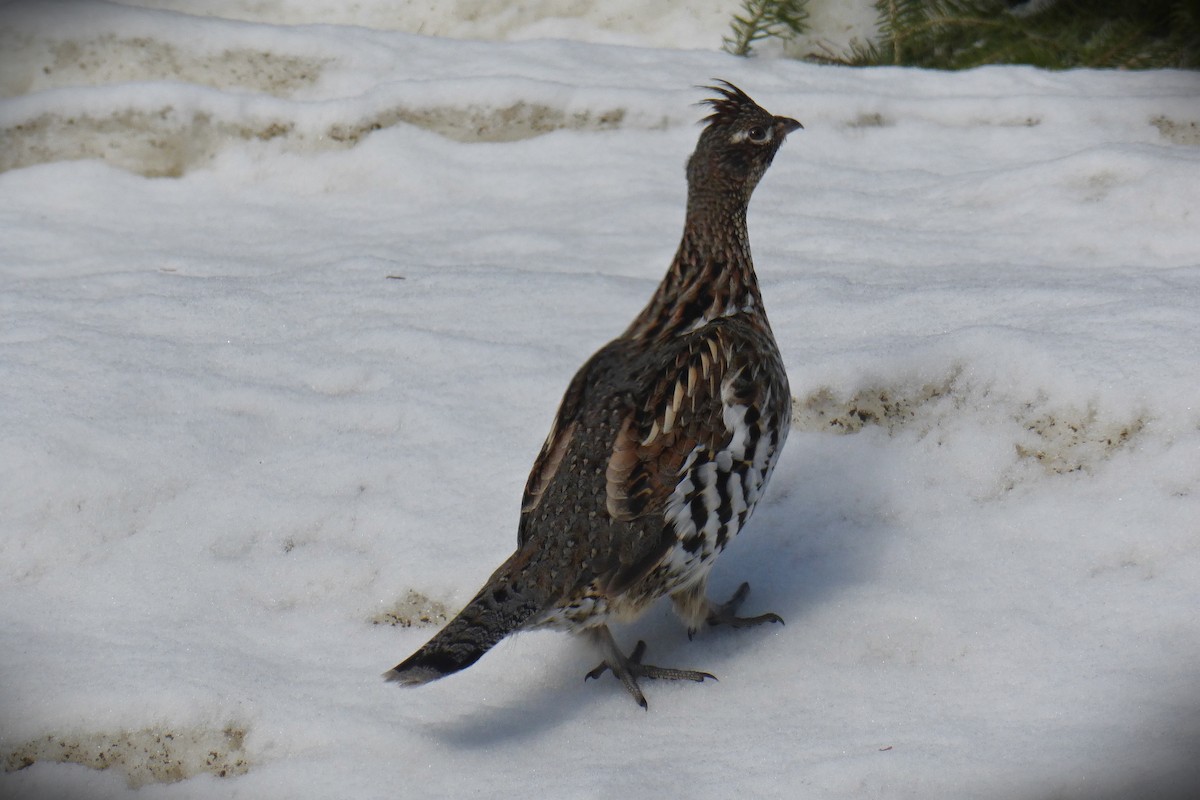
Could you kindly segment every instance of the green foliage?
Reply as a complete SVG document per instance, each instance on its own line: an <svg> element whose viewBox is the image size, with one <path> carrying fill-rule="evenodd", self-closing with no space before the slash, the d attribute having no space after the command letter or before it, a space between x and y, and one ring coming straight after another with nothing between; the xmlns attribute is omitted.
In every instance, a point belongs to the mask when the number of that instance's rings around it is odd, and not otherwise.
<svg viewBox="0 0 1200 800"><path fill-rule="evenodd" d="M806 30L808 13L806 7L808 0L743 0L741 12L734 15L731 25L731 35L723 38L723 48L733 55L748 56L752 51L753 43L765 38L772 37L789 40Z"/></svg>
<svg viewBox="0 0 1200 800"><path fill-rule="evenodd" d="M855 44L844 54L809 54L808 60L863 66L893 65L955 70L990 64L1027 64L1049 69L1090 68L1167 68L1200 69L1200 0L876 0L879 39L866 44ZM743 14L733 18L734 37L725 39L725 50L741 54L748 52L752 41L776 34L757 11L774 3L745 0Z"/></svg>
<svg viewBox="0 0 1200 800"><path fill-rule="evenodd" d="M877 0L880 40L869 45L853 47L843 61L859 65L901 65L945 69L964 69L987 64L1029 64L1046 68L1200 68L1200 0L1037 0L1024 4L1009 0Z"/></svg>

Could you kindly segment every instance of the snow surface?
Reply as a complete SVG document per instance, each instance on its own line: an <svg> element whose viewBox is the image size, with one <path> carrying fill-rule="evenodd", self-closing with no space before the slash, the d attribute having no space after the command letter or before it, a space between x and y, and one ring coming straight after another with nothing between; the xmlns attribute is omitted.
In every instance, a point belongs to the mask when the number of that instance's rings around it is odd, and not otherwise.
<svg viewBox="0 0 1200 800"><path fill-rule="evenodd" d="M1200 79L1189 73L852 70L694 50L618 46L596 40L459 41L365 27L236 21L107 4L8 4L0 18L0 579L0 797L292 798L549 797L1093 798L1183 796L1200 782L1200 224ZM511 637L467 672L417 690L385 685L379 675L424 642L512 549L524 477L573 370L639 311L671 258L682 222L683 164L697 136L699 85L716 75L738 83L769 109L801 119L752 201L750 225L763 292L797 398L793 433L755 521L715 568L714 594L751 582L748 612L778 611L788 625L687 637L665 603L616 635L626 647L645 637L654 662L713 671L719 684L646 684L647 714L610 678L583 684L597 657L583 642L550 631Z"/></svg>

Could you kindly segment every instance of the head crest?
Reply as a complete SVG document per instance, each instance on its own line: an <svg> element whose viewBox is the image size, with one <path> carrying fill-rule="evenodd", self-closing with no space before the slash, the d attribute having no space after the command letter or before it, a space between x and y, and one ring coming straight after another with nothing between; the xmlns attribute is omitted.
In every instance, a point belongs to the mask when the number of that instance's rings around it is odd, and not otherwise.
<svg viewBox="0 0 1200 800"><path fill-rule="evenodd" d="M712 124L727 124L732 122L747 111L759 109L758 105L740 89L729 82L719 79L713 79L720 86L709 86L699 87L719 93L720 97L706 99L701 102L710 106L714 111L702 121Z"/></svg>

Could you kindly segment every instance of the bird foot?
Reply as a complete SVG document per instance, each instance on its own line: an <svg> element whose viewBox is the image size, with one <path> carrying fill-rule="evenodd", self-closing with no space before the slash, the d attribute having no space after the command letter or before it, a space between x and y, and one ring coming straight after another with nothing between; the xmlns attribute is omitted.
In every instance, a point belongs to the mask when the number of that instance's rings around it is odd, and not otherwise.
<svg viewBox="0 0 1200 800"><path fill-rule="evenodd" d="M709 626L726 625L735 628L743 628L756 626L766 622L784 624L784 620L777 614L768 612L754 617L737 617L736 613L748 595L750 587L748 583L744 581L729 600L722 604L711 605L706 619ZM690 639L697 630L693 628L688 631Z"/></svg>
<svg viewBox="0 0 1200 800"><path fill-rule="evenodd" d="M640 663L646 648L645 641L639 641L632 653L628 657L621 653L606 626L600 626L594 635L604 654L604 661L586 674L585 680L598 678L610 669L639 705L644 709L648 709L648 704L637 683L638 678L677 680L688 680L700 683L709 678L716 680L715 676L701 671L659 667Z"/></svg>

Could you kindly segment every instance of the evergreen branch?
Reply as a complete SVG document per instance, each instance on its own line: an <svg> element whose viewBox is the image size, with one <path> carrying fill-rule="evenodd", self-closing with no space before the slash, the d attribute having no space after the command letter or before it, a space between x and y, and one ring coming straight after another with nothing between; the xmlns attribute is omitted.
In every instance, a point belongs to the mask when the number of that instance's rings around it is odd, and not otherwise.
<svg viewBox="0 0 1200 800"><path fill-rule="evenodd" d="M1200 4L1195 0L1142 0L1136 4L1121 0L1054 0L1042 3L1014 4L1014 0L875 0L879 40L865 45L855 42L838 58L827 54L808 56L813 60L859 65L889 64L944 69L964 69L990 63L1026 63L1048 68L1200 68Z"/></svg>
<svg viewBox="0 0 1200 800"><path fill-rule="evenodd" d="M732 35L723 38L723 49L734 55L747 56L752 53L752 43L769 37L790 40L806 30L808 13L805 7L809 0L742 0L742 14L735 14L730 24Z"/></svg>

